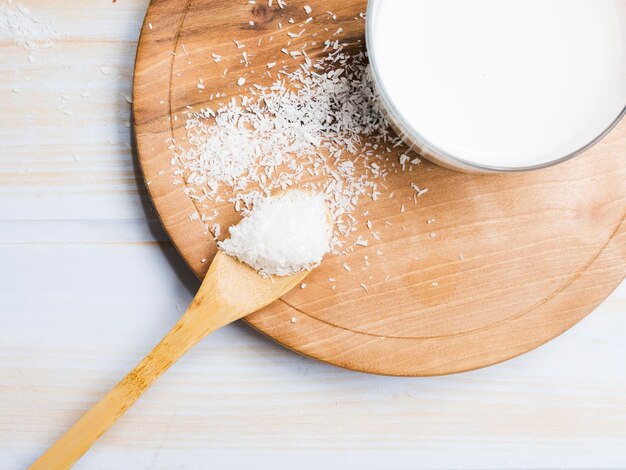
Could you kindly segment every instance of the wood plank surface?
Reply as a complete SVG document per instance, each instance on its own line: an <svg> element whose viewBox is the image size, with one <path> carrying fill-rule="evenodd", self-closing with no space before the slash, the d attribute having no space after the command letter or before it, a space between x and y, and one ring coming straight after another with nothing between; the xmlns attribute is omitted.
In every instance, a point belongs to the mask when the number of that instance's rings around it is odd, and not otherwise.
<svg viewBox="0 0 626 470"><path fill-rule="evenodd" d="M22 0L32 12L50 21L66 36L58 41L58 50L41 50L33 63L0 27L0 344L0 469L25 468L154 345L184 310L199 284L162 231L138 175L127 126L130 110L125 98L130 92L134 51L147 0L69 0L61 3L50 0ZM232 325L211 336L172 370L76 465L80 469L293 469L529 468L626 468L626 286L622 285L601 307L567 333L535 351L507 363L461 375L423 379L403 379L373 376L343 370L301 357L264 338L244 324ZM68 94L73 116L58 111ZM109 76L100 72L102 66L113 69ZM87 88L91 97L79 96Z"/></svg>

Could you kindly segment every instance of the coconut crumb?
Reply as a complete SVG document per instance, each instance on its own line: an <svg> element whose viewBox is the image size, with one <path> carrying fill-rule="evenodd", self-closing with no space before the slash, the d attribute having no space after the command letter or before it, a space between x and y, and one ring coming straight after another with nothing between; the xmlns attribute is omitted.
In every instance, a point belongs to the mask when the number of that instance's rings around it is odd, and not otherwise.
<svg viewBox="0 0 626 470"><path fill-rule="evenodd" d="M251 82L245 94L225 99L212 107L187 113L185 146L173 145L172 169L175 179L202 214L218 202L227 202L246 217L259 199L294 188L313 192L323 198L335 223L330 242L332 253L343 255L374 245L383 238L380 232L373 232L373 223L365 213L359 221L359 202L385 200L385 179L391 173L411 170L419 161L391 130L379 107L368 67L367 54L363 51L349 53L340 35L344 30L327 28L328 40L318 39L324 52L320 58L312 60L306 50L311 43L291 46L290 39L304 37L306 30L300 29L276 36L283 38L282 50L264 66L263 75L274 76L272 85L253 83L250 74L236 79L239 87ZM417 205L417 197L427 192L415 184L409 200ZM240 64L248 65L250 48L241 53ZM220 90L209 90L211 99L226 98ZM214 52L209 58L218 63L222 58ZM370 234L358 234L364 223ZM236 48L243 49L245 45L233 39ZM404 213L407 209L403 203L399 210ZM328 15L336 21L336 15L329 11ZM408 195L398 192L398 200ZM281 9L285 2L277 2ZM386 230L391 222L384 222ZM389 200L396 195L392 190Z"/></svg>
<svg viewBox="0 0 626 470"><path fill-rule="evenodd" d="M282 196L271 198L263 198L257 201L252 212L237 225L230 227L230 238L218 243L219 248L228 254L251 266L265 276L275 275L280 276L290 275L306 269L310 270L319 265L323 257L329 250L332 230L323 196L299 191L289 191ZM300 287L305 288L306 283Z"/></svg>

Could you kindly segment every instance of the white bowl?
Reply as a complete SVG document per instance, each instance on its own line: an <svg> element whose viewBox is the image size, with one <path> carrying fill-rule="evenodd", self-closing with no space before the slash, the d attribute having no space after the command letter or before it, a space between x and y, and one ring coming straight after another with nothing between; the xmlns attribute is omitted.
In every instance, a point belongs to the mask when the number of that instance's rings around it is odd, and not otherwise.
<svg viewBox="0 0 626 470"><path fill-rule="evenodd" d="M443 97L445 102L447 92L446 85L442 84L445 80L437 82L433 80L433 74L437 79L437 72L441 76L448 77L447 72L440 69L433 70L433 65L436 61L429 67L428 57L418 55L412 57L411 63L397 65L389 56L382 57L383 53L387 53L388 49L381 51L374 41L376 35L381 33L376 22L380 7L385 1L392 2L399 2L394 5L395 9L404 2L415 2L408 6L414 9L418 4L427 5L423 2L434 2L440 5L445 1L450 5L462 5L458 2L467 0L369 0L366 24L366 39L370 62L370 69L381 105L390 124L402 139L412 148L429 160L446 167L463 171L484 173L499 172L516 172L540 169L558 164L568 160L582 153L601 140L619 121L626 113L626 65L624 67L623 80L620 67L614 75L612 69L610 76L613 83L617 83L617 89L614 100L612 93L609 98L614 101L608 102L609 106L604 114L588 128L581 131L579 127L569 129L570 121L575 121L579 125L587 115L580 111L578 115L573 114L570 109L562 112L562 116L558 116L562 109L538 109L539 116L549 116L548 113L552 113L551 122L558 122L553 119L557 116L562 128L569 132L571 130L572 140L562 140L568 145L563 145L561 149L553 148L551 142L549 151L547 143L545 151L539 147L545 142L532 142L533 136L523 134L518 138L524 138L524 144L528 144L528 148L535 148L541 150L536 152L536 156L528 152L530 162L522 164L518 161L512 162L505 157L503 161L496 164L481 158L477 151L469 157L462 151L456 151L453 144L448 149L446 143L442 144L442 136L453 135L454 124L447 128L447 119L454 121L458 116L445 113L437 117L440 121L439 127L435 133L439 135L438 139L432 139L433 133L427 130L429 126L431 117L433 122L437 119L431 113L419 117L423 125L415 125L416 119L407 115L413 113L412 109L417 109L416 113L419 114L419 109L412 105L419 102L420 97L428 96L432 94L435 106L437 106L437 97ZM615 59L614 55L609 56L614 63L626 64L626 5L626 0L615 0L616 31L618 31L620 44L615 45L621 59ZM407 101L402 98L406 96L394 89L392 82L398 83L398 80L405 80L405 75L400 75L397 71L405 70L412 74L415 82L415 87L423 86L418 95L417 102L408 107ZM470 41L466 33L463 37L463 28L450 30L449 23L446 25L443 21L444 15L437 18L424 18L421 23L436 28L440 27L444 28L448 27L448 35L444 38L453 41ZM523 8L531 8L527 5L536 5L538 16L542 14L541 8L546 5L548 0L481 0L464 3L466 5L481 5L486 6L491 2L502 2L499 4L513 6L522 2L527 2ZM498 130L491 124L482 128L478 127L479 132L472 135L482 135L484 142L497 137L502 137L501 141L490 147L490 159L493 159L493 149L506 148L502 145L508 142L503 136L493 134ZM498 18L498 12L494 11L492 17L488 18L489 24L496 24L505 18ZM511 115L516 116L520 115L515 107L498 106L505 109L505 112L510 111ZM595 103L600 101L594 95L584 96L586 103ZM553 25L558 33L560 27L570 26L570 31L577 31L573 25L565 25L563 23ZM412 51L406 46L401 52L410 58ZM578 0L578 4L585 8L589 6L579 2L592 2L601 0ZM433 56L435 49L428 51L424 56ZM509 15L507 19L515 24L516 18ZM483 122L478 119L472 125L481 126ZM414 20L400 20L405 26ZM545 134L549 137L553 135L545 126ZM391 35L400 37L395 30L389 30ZM452 100L448 100L447 104L442 102L442 106L451 106ZM432 25L423 23L423 21L435 21ZM387 70L381 70L381 62L386 66ZM593 87L589 87L589 94L594 93ZM459 14L454 11L450 11L450 15ZM553 1L553 8L559 6ZM441 57L444 64L447 57ZM556 35L554 40L558 42L558 35ZM466 86L464 91L472 90ZM568 5L567 1L559 5ZM428 89L424 82L429 82ZM579 116L578 120L570 118ZM519 149L520 155L525 151ZM456 122L456 130L460 124ZM482 93L489 87L484 87ZM463 131L466 135L471 133ZM527 34L532 34L531 29ZM494 41L499 40L494 36ZM421 27L417 23L416 28ZM539 69L536 73L542 73ZM425 74L431 74L430 78ZM581 78L578 74L575 78ZM463 85L469 82L463 81ZM437 22L443 23L438 26ZM460 36L455 38L456 33ZM553 92L559 93L558 89ZM571 2L568 6L575 4ZM572 102L567 100L566 104ZM434 103L429 103L431 107ZM459 106L464 105L459 102ZM510 145L515 145L512 141ZM506 154L506 150L501 153Z"/></svg>

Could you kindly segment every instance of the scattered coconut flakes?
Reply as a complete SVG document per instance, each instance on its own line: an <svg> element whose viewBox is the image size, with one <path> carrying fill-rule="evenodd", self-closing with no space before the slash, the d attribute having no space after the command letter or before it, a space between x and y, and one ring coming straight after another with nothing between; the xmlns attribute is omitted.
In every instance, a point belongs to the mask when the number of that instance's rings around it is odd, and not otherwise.
<svg viewBox="0 0 626 470"><path fill-rule="evenodd" d="M293 186L322 193L337 225L332 240L333 253L344 254L353 251L355 246L366 246L367 241L352 239L359 222L353 215L362 196L377 201L381 193L379 188L388 174L397 170L395 161L385 157L403 144L390 130L378 106L367 67L367 57L364 51L351 55L343 51L344 44L334 39L323 42L328 54L313 62L303 49L291 52L283 48L284 53L304 62L296 71L288 72L285 65L278 72L281 77L271 87L254 85L248 96L232 99L215 110L205 109L188 115L186 126L188 145L175 148L172 164L176 177L185 179L187 196L203 205L222 197L218 193L226 191L226 200L246 215L256 199ZM239 87L246 83L243 77L238 80ZM407 161L413 162L408 154L404 152ZM379 241L380 233L371 236ZM244 47L235 40L237 47Z"/></svg>
<svg viewBox="0 0 626 470"><path fill-rule="evenodd" d="M213 234L215 239L218 239L221 233L221 228L220 224L213 224L212 227Z"/></svg>
<svg viewBox="0 0 626 470"><path fill-rule="evenodd" d="M33 54L42 49L55 48L56 42L61 36L50 21L35 15L25 6L21 3L10 0L6 0L0 3L0 40L10 40L28 52L28 58L29 62L33 62L35 58Z"/></svg>
<svg viewBox="0 0 626 470"><path fill-rule="evenodd" d="M368 247L368 240L364 239L360 236L359 237L355 243L357 245L366 247L367 245Z"/></svg>

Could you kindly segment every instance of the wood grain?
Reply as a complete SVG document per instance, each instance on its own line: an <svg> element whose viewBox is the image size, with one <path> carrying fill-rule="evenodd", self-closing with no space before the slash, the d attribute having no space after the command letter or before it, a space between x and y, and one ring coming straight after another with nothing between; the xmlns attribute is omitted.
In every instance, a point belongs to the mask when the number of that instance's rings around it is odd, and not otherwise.
<svg viewBox="0 0 626 470"><path fill-rule="evenodd" d="M246 319L249 323L280 343L307 356L354 370L391 375L437 375L464 371L493 364L527 352L562 333L586 315L616 287L626 274L626 169L622 164L626 145L626 123L621 123L605 140L583 156L555 168L527 174L481 176L457 173L426 163L414 171L389 175L380 202L362 201L360 208L381 229L382 239L350 255L330 258L311 276L308 289L290 293L269 308ZM173 185L168 137L185 142L184 113L189 105L197 109L210 101L196 85L201 77L210 89L230 95L242 92L233 77L262 75L266 63L281 60L280 49L286 45L286 30L299 31L306 16L303 6L307 3L318 13L298 41L311 41L314 34L343 27L340 38L356 49L363 47L363 20L357 15L366 8L363 1L341 2L293 2L284 10L240 2L155 0L150 5L139 46L135 73L134 112L139 156L152 198L165 227L181 254L199 277L205 272L201 259L211 259L216 249L212 237L188 217L198 209L185 195L182 187ZM239 63L241 53L232 39L245 43L255 62L248 69ZM222 204L219 221L224 227L236 222L238 216ZM413 204L411 181L431 190ZM226 58L217 66L210 58L213 51ZM325 12L332 9L338 17L336 23ZM287 25L277 34L277 22ZM353 268L349 273L342 267L346 262ZM266 40L255 49L259 36ZM224 67L230 68L226 77L221 73ZM337 279L333 290L329 278ZM361 224L362 235L370 234ZM321 53L315 47L311 56ZM374 254L380 248L385 256ZM271 44L266 37L276 36Z"/></svg>

